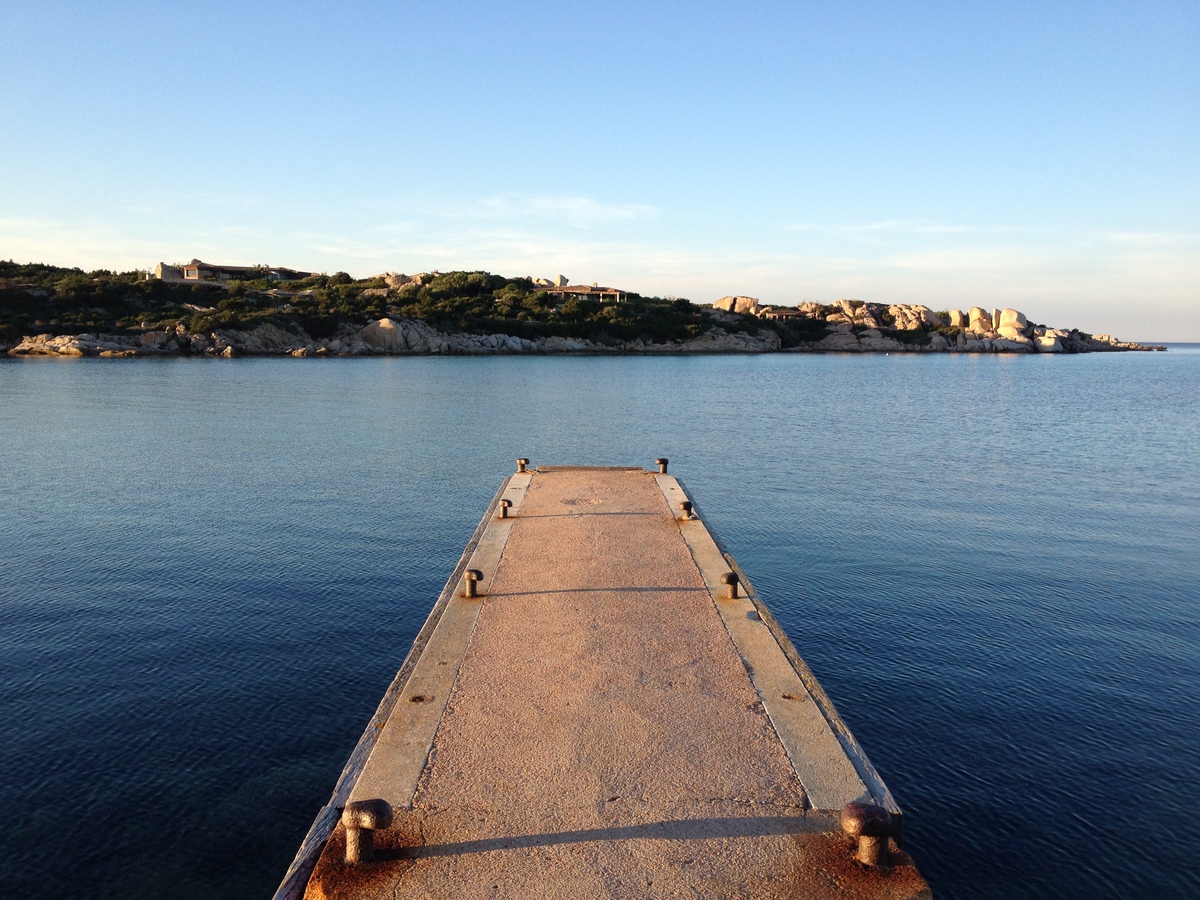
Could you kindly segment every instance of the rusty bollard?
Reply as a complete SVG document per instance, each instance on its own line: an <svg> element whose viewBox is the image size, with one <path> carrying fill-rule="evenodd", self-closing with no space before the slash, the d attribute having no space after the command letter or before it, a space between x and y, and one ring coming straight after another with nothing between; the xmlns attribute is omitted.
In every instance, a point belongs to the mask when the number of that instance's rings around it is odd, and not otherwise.
<svg viewBox="0 0 1200 900"><path fill-rule="evenodd" d="M529 458L519 458L516 460L517 466L517 473L521 474L526 472L529 462Z"/></svg>
<svg viewBox="0 0 1200 900"><path fill-rule="evenodd" d="M858 861L868 866L885 868L890 865L888 840L892 829L892 819L890 814L882 808L873 804L858 802L849 802L843 808L840 821L843 832L858 839L856 857Z"/></svg>
<svg viewBox="0 0 1200 900"><path fill-rule="evenodd" d="M342 813L341 820L346 832L346 864L353 865L373 862L375 854L374 841L374 830L389 828L393 820L393 809L383 798L357 801L347 804Z"/></svg>
<svg viewBox="0 0 1200 900"><path fill-rule="evenodd" d="M655 463L658 467L659 474L667 474L667 470L669 461L667 458L656 458Z"/></svg>
<svg viewBox="0 0 1200 900"><path fill-rule="evenodd" d="M499 501L499 506L500 510L499 517L502 519L507 519L509 510L512 506L512 501L505 498Z"/></svg>
<svg viewBox="0 0 1200 900"><path fill-rule="evenodd" d="M739 576L735 573L731 571L722 575L720 579L721 583L728 586L728 599L737 599L739 595L738 587L739 583Z"/></svg>
<svg viewBox="0 0 1200 900"><path fill-rule="evenodd" d="M693 518L693 504L689 501L684 501L679 504L679 508L681 512L681 518L689 520Z"/></svg>
<svg viewBox="0 0 1200 900"><path fill-rule="evenodd" d="M480 570L474 569L469 569L464 573L465 585L464 596L468 598L475 598L477 595L477 582L483 579L483 574Z"/></svg>

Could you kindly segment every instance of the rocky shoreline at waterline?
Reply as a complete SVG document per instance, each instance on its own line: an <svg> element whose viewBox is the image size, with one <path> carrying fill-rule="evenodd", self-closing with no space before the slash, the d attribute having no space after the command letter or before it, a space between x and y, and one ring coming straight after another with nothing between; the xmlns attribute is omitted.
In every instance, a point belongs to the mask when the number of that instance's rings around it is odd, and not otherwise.
<svg viewBox="0 0 1200 900"><path fill-rule="evenodd" d="M535 340L502 334L445 333L417 320L386 317L362 326L347 326L332 338L314 339L299 329L293 331L265 323L248 330L221 330L208 333L189 333L181 327L174 331L152 331L136 335L89 334L77 335L40 335L27 337L6 352L13 356L85 356L118 357L180 355L227 357L249 356L336 357L384 355L402 356L675 353L709 353L768 352L780 350L780 339L776 333L763 329L756 334L728 333L718 327L687 342L659 344L637 340L607 344L578 338L546 337Z"/></svg>
<svg viewBox="0 0 1200 900"><path fill-rule="evenodd" d="M249 329L224 329L193 333L180 323L172 330L152 330L135 334L32 335L3 350L12 356L116 357L181 356L235 357L242 356L343 357L386 355L404 356L469 355L766 353L774 352L851 353L1059 353L1165 350L1160 346L1123 342L1109 336L1032 325L1016 310L951 312L952 325L924 306L894 306L883 309L841 300L824 317L824 335L785 349L778 333L768 328L747 331L722 328L743 321L742 311L712 309L714 323L707 331L689 340L659 343L642 340L604 342L555 336L532 339L503 334L446 333L418 320L389 316L361 325L345 325L333 337L315 339L296 326L285 328L266 322ZM883 327L882 318L894 327Z"/></svg>

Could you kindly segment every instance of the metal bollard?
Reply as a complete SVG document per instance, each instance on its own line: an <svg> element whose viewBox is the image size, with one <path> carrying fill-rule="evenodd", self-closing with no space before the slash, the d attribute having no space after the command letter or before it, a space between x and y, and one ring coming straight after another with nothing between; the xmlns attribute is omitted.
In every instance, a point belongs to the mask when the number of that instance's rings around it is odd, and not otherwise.
<svg viewBox="0 0 1200 900"><path fill-rule="evenodd" d="M669 461L667 458L656 458L655 462L658 467L659 474L667 474L667 470Z"/></svg>
<svg viewBox="0 0 1200 900"><path fill-rule="evenodd" d="M499 505L500 511L499 516L502 520L508 518L508 512L512 505L512 501L505 498L499 501Z"/></svg>
<svg viewBox="0 0 1200 900"><path fill-rule="evenodd" d="M341 820L346 832L346 863L352 865L372 862L374 858L374 830L390 828L393 820L393 809L384 799L371 799L348 803L342 813Z"/></svg>
<svg viewBox="0 0 1200 900"><path fill-rule="evenodd" d="M516 460L517 466L517 473L521 474L526 472L526 468L529 463L529 458L519 458Z"/></svg>
<svg viewBox="0 0 1200 900"><path fill-rule="evenodd" d="M464 573L465 583L464 597L473 598L477 597L477 582L483 579L483 574L480 570L474 569L469 569Z"/></svg>
<svg viewBox="0 0 1200 900"><path fill-rule="evenodd" d="M729 589L728 599L737 599L739 595L738 587L739 583L739 576L735 573L731 571L722 575L720 579L721 583L727 585Z"/></svg>
<svg viewBox="0 0 1200 900"><path fill-rule="evenodd" d="M840 821L844 833L857 839L856 859L865 865L884 868L890 866L890 859L888 842L892 827L892 816L884 809L873 804L858 802L849 802L843 808Z"/></svg>

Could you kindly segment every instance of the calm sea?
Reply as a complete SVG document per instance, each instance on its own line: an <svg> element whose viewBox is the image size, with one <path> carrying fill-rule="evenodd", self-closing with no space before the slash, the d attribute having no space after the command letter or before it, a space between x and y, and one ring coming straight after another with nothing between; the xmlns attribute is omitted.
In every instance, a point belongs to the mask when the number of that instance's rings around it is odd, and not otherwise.
<svg viewBox="0 0 1200 900"><path fill-rule="evenodd" d="M270 896L488 502L518 455L537 463L646 464L664 454L794 640L905 809L908 846L939 897L1199 897L1200 662L1200 346L1155 353L1022 358L1003 356L825 356L275 360L2 360L0 368L0 810L0 896L71 898L261 898Z"/></svg>

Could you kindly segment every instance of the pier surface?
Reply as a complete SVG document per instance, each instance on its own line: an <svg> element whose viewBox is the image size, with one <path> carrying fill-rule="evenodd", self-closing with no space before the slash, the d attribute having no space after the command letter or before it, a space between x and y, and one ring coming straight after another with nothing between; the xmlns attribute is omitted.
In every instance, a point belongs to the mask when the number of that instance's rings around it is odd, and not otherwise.
<svg viewBox="0 0 1200 900"><path fill-rule="evenodd" d="M924 897L929 888L895 845L892 867L880 870L854 861L854 839L841 834L836 818L847 801L871 802L899 813L892 798L764 607L743 589L735 600L721 579L732 567L701 520L679 512L687 496L673 476L640 470L554 467L514 475L504 484L420 636L278 896L334 897ZM375 833L376 861L352 866L345 863L345 833L336 816L347 802L382 798L396 811L392 827ZM477 598L465 597L462 571L482 572Z"/></svg>

